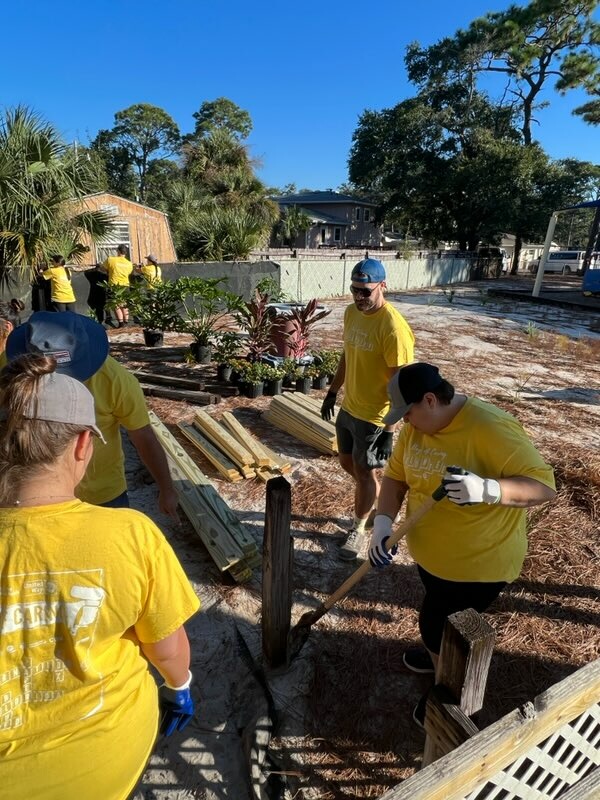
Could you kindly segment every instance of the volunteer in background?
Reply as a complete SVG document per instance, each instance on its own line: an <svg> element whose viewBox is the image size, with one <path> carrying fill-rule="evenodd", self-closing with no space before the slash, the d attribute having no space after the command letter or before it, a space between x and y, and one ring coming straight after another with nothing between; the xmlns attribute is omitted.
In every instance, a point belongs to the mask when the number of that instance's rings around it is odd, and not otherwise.
<svg viewBox="0 0 600 800"><path fill-rule="evenodd" d="M354 518L349 534L339 551L340 558L353 561L366 543L365 528L379 490L379 484L374 469L384 466L391 453L394 425L385 425L383 418L388 410L387 381L400 367L413 360L414 336L406 320L384 297L386 273L383 264L377 260L369 258L357 263L352 270L350 290L355 302L346 308L344 319L344 349L339 366L321 408L322 419L329 420L333 415L338 391L344 385L344 398L336 420L337 443L341 467L355 480Z"/></svg>
<svg viewBox="0 0 600 800"><path fill-rule="evenodd" d="M4 353L6 345L7 338L14 328L21 324L21 319L20 314L25 308L25 304L20 300L16 298L12 298L8 303L0 302L0 353Z"/></svg>
<svg viewBox="0 0 600 800"><path fill-rule="evenodd" d="M53 355L58 363L57 370L85 383L94 396L98 424L107 443L95 448L89 467L77 490L77 496L86 502L104 506L125 507L129 506L120 428L125 428L141 459L157 483L159 491L159 509L177 520L177 495L171 479L165 454L151 427L143 393L138 381L128 370L108 355L109 345L105 329L95 321L78 314L38 312L9 335L6 345L6 357L9 362L26 353L40 353Z"/></svg>
<svg viewBox="0 0 600 800"><path fill-rule="evenodd" d="M107 274L109 288L115 286L130 287L130 276L133 270L133 264L127 257L127 248L123 245L117 246L117 255L107 258L100 268L103 271ZM129 318L129 314L127 306L123 304L115 307L115 314L119 328L124 327L128 322Z"/></svg>
<svg viewBox="0 0 600 800"><path fill-rule="evenodd" d="M0 372L0 544L3 646L0 650L2 685L2 725L0 729L0 773L12 800L122 800L128 796L144 769L159 731L167 735L184 728L195 712L191 694L190 647L183 625L199 608L199 602L168 542L150 519L137 511L98 508L76 500L75 491L92 456L93 440L103 448L91 393L78 380L55 372L56 359L42 355L25 355L14 360ZM147 661L156 668L164 682L158 691Z"/></svg>
<svg viewBox="0 0 600 800"><path fill-rule="evenodd" d="M142 275L149 287L150 286L162 283L162 271L155 255L149 254L145 259L146 263L138 268L137 272Z"/></svg>
<svg viewBox="0 0 600 800"><path fill-rule="evenodd" d="M507 584L519 576L527 550L526 509L553 499L556 494L553 473L515 418L490 403L455 392L454 387L440 375L438 368L426 363L414 363L403 368L388 382L392 407L384 421L389 424L405 421L384 474L368 555L373 566L386 566L393 558L384 545L404 499L408 495L406 517L410 517L438 486L442 477L448 494L407 533L406 542L410 554L415 561L426 593L419 613L419 628L425 648L411 648L403 654L404 665L415 672L434 673L446 618L451 614L469 608L484 612ZM412 715L421 724L424 718L424 698ZM460 475L448 472L448 465L462 467L468 474Z"/></svg>
<svg viewBox="0 0 600 800"><path fill-rule="evenodd" d="M50 281L51 289L51 301L53 310L58 312L71 311L75 311L76 298L72 286L70 270L65 265L65 259L59 255L55 255L51 257L52 265L41 273L43 278Z"/></svg>

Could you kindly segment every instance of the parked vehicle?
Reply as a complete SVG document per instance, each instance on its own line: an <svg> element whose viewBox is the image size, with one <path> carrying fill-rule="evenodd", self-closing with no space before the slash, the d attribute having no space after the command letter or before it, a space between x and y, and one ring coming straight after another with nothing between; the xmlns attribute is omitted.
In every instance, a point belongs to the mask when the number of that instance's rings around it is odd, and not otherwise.
<svg viewBox="0 0 600 800"><path fill-rule="evenodd" d="M582 285L582 291L585 296L600 295L600 253L593 253L590 265L584 275Z"/></svg>
<svg viewBox="0 0 600 800"><path fill-rule="evenodd" d="M585 251L563 250L556 250L549 252L544 271L546 273L574 274L582 269ZM536 262L529 263L528 269L537 274L539 263L539 258Z"/></svg>

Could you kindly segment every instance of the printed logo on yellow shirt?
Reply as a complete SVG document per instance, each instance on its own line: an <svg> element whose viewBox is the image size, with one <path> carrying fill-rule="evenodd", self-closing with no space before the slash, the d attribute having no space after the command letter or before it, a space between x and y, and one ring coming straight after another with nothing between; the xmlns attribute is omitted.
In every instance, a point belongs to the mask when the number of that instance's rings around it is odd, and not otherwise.
<svg viewBox="0 0 600 800"><path fill-rule="evenodd" d="M7 582L10 589L4 589L3 618L0 633L3 639L5 653L17 663L0 675L0 692L2 699L0 721L0 730L13 729L23 725L23 710L26 705L50 703L62 697L66 693L65 682L70 676L69 654L76 648L78 652L77 665L85 670L85 657L92 644L99 613L106 593L99 585L102 570L84 570L97 579L84 586L81 571L50 573L43 580L36 576L8 575ZM99 693L82 714L89 717L102 707L102 694L99 686Z"/></svg>
<svg viewBox="0 0 600 800"><path fill-rule="evenodd" d="M446 468L447 455L445 451L441 451L434 448L424 447L417 445L413 445L404 455L404 466L406 471L410 470L426 479L434 475L440 475L444 473Z"/></svg>
<svg viewBox="0 0 600 800"><path fill-rule="evenodd" d="M374 347L368 332L364 330L349 327L345 336L345 343L358 349L364 351L372 351Z"/></svg>

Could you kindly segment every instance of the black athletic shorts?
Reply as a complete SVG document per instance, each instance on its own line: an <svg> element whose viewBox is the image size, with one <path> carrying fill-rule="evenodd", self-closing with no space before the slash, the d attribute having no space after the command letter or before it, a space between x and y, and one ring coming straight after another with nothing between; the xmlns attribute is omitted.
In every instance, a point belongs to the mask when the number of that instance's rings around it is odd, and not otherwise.
<svg viewBox="0 0 600 800"><path fill-rule="evenodd" d="M374 443L384 428L375 424L357 419L343 409L338 412L336 420L336 430L338 449L340 454L352 455L353 462L366 469L384 468L386 461L377 460L373 449Z"/></svg>

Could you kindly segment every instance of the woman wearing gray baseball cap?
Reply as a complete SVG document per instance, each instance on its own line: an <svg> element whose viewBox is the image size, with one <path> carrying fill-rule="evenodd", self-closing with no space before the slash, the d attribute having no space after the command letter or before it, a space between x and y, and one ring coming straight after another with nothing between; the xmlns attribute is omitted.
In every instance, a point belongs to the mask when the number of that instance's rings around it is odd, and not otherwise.
<svg viewBox="0 0 600 800"><path fill-rule="evenodd" d="M47 800L123 800L132 791L152 750L158 730L167 735L186 726L193 714L189 645L183 624L200 605L177 559L161 532L146 515L127 509L97 507L76 499L75 490L90 463L93 437L103 438L96 422L93 396L77 378L56 372L57 359L40 353L17 356L0 373L0 592L2 598L0 668L2 679L2 724L0 728L0 759L3 782L14 800L40 798ZM147 661L155 666L165 682L158 691Z"/></svg>

